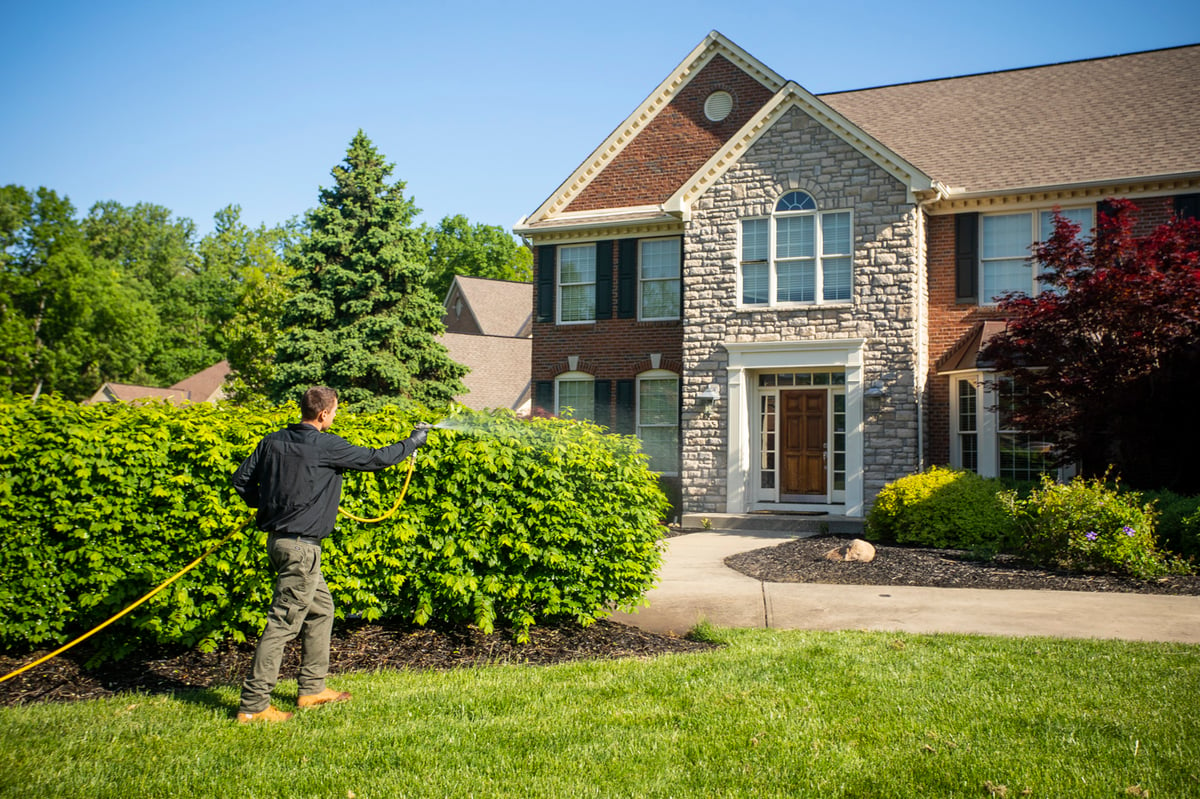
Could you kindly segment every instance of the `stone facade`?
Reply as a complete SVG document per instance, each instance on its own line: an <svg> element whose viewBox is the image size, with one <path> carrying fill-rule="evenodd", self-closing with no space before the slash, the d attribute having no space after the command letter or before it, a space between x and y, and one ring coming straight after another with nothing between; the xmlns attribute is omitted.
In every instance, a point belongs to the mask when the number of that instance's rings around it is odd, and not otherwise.
<svg viewBox="0 0 1200 799"><path fill-rule="evenodd" d="M800 109L793 106L695 204L684 241L684 280L682 461L685 511L694 512L740 512L748 508L728 507L727 478L729 445L729 403L718 403L712 414L698 407L696 396L711 383L727 386L727 342L801 342L835 339L862 339L862 382L846 390L857 391L879 379L887 388L887 396L879 405L863 406L860 435L863 500L868 504L884 483L919 469L919 410L917 377L922 360L919 333L925 309L920 217L900 182ZM738 307L739 231L742 218L769 216L778 198L792 189L811 193L821 210L851 210L853 226L853 297L849 301L804 307L743 309Z"/></svg>

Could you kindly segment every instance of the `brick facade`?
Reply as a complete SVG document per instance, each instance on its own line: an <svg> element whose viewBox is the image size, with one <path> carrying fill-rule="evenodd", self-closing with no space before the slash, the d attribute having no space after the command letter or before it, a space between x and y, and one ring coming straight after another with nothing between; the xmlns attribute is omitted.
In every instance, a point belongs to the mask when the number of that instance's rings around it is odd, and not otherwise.
<svg viewBox="0 0 1200 799"><path fill-rule="evenodd" d="M566 210L571 212L662 203L754 114L770 99L772 92L721 55L716 55L683 89L569 205ZM733 107L728 117L720 122L709 121L704 112L705 99L716 90L726 91L733 96Z"/></svg>
<svg viewBox="0 0 1200 799"><path fill-rule="evenodd" d="M682 324L679 320L644 322L634 319L611 318L584 324L561 325L551 322L535 322L533 326L532 381L551 381L570 369L570 357L578 357L577 370L591 374L595 380L629 380L652 368L651 355L659 355L659 368L680 373L682 364ZM617 308L617 281L612 282L612 307ZM596 419L599 423L612 426L615 420ZM539 263L539 248L535 248L534 263ZM533 307L537 307L536 284ZM614 396L612 405L614 415L616 408Z"/></svg>

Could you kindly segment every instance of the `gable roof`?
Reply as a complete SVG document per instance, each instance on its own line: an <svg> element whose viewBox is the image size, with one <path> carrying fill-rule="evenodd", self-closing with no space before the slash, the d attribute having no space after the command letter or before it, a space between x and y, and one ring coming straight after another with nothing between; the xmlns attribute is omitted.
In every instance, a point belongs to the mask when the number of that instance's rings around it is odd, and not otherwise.
<svg viewBox="0 0 1200 799"><path fill-rule="evenodd" d="M1200 172L1200 148L1196 146L1196 123L1200 116L1200 94L1195 83L1200 72L1200 44L1182 47L1043 66L821 95L819 98L950 189L951 194L989 193Z"/></svg>
<svg viewBox="0 0 1200 799"><path fill-rule="evenodd" d="M231 372L229 361L223 360L199 372L186 378L167 388L161 388L111 382L104 383L84 404L93 404L103 402L131 402L150 399L161 399L173 402L214 402L224 398L224 382Z"/></svg>
<svg viewBox="0 0 1200 799"><path fill-rule="evenodd" d="M1138 190L1172 193L1200 178L1200 148L1195 147L1195 121L1200 118L1200 94L1194 87L1200 68L1200 45L816 96L781 78L714 30L601 146L534 213L516 223L516 233L559 237L604 227L648 234L680 229L691 203L719 178L788 109L797 106L890 173L923 199L947 198L955 202L981 202L970 198L1089 187L1094 192L1116 191L1118 185L1146 181ZM664 122L692 79L724 58L776 93L746 116L740 127L715 147L705 138L708 159L699 162L694 148L668 171L669 151L633 158L640 136L654 141L656 123ZM646 166L661 182L673 183L668 197L642 187L636 168ZM674 118L670 125L689 131ZM665 148L642 147L648 154Z"/></svg>
<svg viewBox="0 0 1200 799"><path fill-rule="evenodd" d="M445 302L448 311L450 301L456 292L462 297L467 311L475 321L480 334L488 336L524 337L531 335L531 321L533 306L533 287L531 283L464 276L455 276Z"/></svg>
<svg viewBox="0 0 1200 799"><path fill-rule="evenodd" d="M583 162L535 211L515 225L518 230L527 229L526 220L534 224L569 214L579 216L601 209L622 208L625 214L637 208L643 217L661 211L659 205L724 142L724 137L741 126L763 101L784 86L785 80L714 29L672 72ZM749 84L741 89L745 94L728 120L714 125L705 125L697 120L708 92L701 86L686 111L672 103L710 66L727 75L731 66L757 86L761 94L754 92ZM673 176L666 191L652 191L632 180L634 193L629 193L631 185L609 176L611 188L624 189L620 194L598 189L592 190L609 201L585 198L586 191L647 131L665 141L693 144L689 137L702 139L682 158L660 146L649 146L641 153L633 154L617 167L637 175L639 163L658 175L665 169ZM620 197L621 206L612 205L613 197Z"/></svg>
<svg viewBox="0 0 1200 799"><path fill-rule="evenodd" d="M794 82L790 81L686 182L664 203L667 210L680 209L681 213L736 162L744 152L792 108L797 108L815 119L840 138L890 174L912 191L928 191L935 183L920 169L907 161L845 117Z"/></svg>

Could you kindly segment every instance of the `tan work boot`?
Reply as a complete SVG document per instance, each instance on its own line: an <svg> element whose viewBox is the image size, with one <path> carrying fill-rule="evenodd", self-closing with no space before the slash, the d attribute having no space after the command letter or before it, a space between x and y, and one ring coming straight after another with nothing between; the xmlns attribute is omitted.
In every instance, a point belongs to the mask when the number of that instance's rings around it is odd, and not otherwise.
<svg viewBox="0 0 1200 799"><path fill-rule="evenodd" d="M312 707L332 702L342 702L351 700L351 694L348 692L339 692L328 688L319 693L310 695L302 695L298 697L298 707L303 708Z"/></svg>
<svg viewBox="0 0 1200 799"><path fill-rule="evenodd" d="M281 711L274 707L269 705L265 710L257 713L247 713L241 712L237 713L237 719L238 723L266 722L281 722L286 721L292 717L293 713Z"/></svg>

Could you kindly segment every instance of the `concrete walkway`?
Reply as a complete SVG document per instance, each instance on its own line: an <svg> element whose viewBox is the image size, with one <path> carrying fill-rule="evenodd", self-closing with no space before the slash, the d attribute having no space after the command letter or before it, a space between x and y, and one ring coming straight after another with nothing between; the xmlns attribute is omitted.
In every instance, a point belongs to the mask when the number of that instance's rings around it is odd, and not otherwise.
<svg viewBox="0 0 1200 799"><path fill-rule="evenodd" d="M777 545L796 536L784 534L710 531L669 538L659 585L648 594L649 606L634 614L615 614L611 619L650 631L684 634L704 619L716 626L816 630L865 630L1141 640L1200 644L1200 597L1082 592L932 588L897 586L855 586L762 582L725 567L724 559L736 553Z"/></svg>

